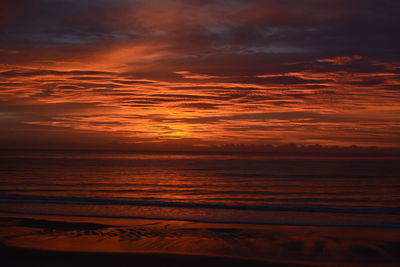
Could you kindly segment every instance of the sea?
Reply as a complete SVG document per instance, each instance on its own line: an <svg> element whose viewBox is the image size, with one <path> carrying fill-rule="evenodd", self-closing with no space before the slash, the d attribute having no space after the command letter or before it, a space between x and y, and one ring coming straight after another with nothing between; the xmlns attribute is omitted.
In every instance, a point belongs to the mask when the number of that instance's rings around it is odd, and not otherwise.
<svg viewBox="0 0 400 267"><path fill-rule="evenodd" d="M73 151L5 151L0 156L0 212L26 214L115 218L135 218L220 223L321 226L346 226L396 228L400 227L400 157L392 155L299 155L243 153L147 152L139 153L125 152Z"/></svg>

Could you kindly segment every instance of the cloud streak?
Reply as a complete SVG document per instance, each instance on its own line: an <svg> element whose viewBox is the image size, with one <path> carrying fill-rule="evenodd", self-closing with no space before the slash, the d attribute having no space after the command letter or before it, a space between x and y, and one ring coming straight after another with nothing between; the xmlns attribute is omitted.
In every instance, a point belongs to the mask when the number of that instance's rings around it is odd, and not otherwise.
<svg viewBox="0 0 400 267"><path fill-rule="evenodd" d="M228 1L224 0L192 1L169 0L165 1L104 0L98 1L38 0L33 7L29 0L18 5L13 1L2 1L2 10L15 10L0 25L3 34L0 38L0 122L10 127L2 132L2 142L6 143L20 133L33 134L28 140L44 142L39 135L44 131L59 131L58 139L71 141L69 137L76 135L75 142L87 142L87 136L96 135L98 143L123 142L146 144L184 142L194 145L238 143L258 145L294 142L301 144L398 146L400 119L400 59L397 52L400 42L395 25L400 21L395 11L400 5L395 1L342 1Z"/></svg>

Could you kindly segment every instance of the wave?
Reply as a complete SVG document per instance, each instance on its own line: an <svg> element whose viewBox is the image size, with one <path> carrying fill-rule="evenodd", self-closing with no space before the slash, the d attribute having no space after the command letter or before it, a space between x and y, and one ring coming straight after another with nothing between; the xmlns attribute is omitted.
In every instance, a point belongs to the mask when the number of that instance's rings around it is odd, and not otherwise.
<svg viewBox="0 0 400 267"><path fill-rule="evenodd" d="M94 188L81 189L75 188L38 188L36 187L32 189L21 188L5 189L0 189L0 192L7 195L15 193L31 193L54 192L60 192L65 193L72 192L87 193L91 192L100 193L134 193L157 194L161 193L166 194L175 194L191 196L223 195L260 196L303 196L307 195L318 196L357 196L355 195L366 196L363 192L354 191L336 192L332 192L328 193L324 192L306 191L297 192L289 191L281 191L281 192L262 190L256 190L252 191L248 190L213 190L207 189L207 192L203 189L153 189L123 189L119 190L106 188L102 189ZM336 199L322 198L321 199L334 201ZM357 202L368 202L368 200L357 200ZM348 200L352 202L352 199ZM257 198L261 200L263 199Z"/></svg>
<svg viewBox="0 0 400 267"><path fill-rule="evenodd" d="M204 203L156 200L154 198L132 199L103 198L74 197L21 195L13 194L6 194L4 195L0 195L0 202L5 203L58 204L93 205L110 205L129 206L152 207L188 208L213 209L247 210L264 211L276 211L299 212L341 213L366 214L377 214L400 215L400 208L384 207L359 206L353 207L338 207L313 204L302 205L260 204L239 204L217 203ZM312 201L316 199L309 198L308 200Z"/></svg>
<svg viewBox="0 0 400 267"><path fill-rule="evenodd" d="M292 178L299 179L332 179L336 180L349 178L353 179L377 179L377 175L359 174L351 174L351 176L348 174L341 175L339 174L326 175L328 174L281 174L283 175L268 173L260 173L262 174L254 173L222 173L218 174L212 174L216 177L239 178L250 178L273 179L278 179L282 182L282 179L294 179ZM397 174L386 173L382 173L378 175L381 178L398 178Z"/></svg>

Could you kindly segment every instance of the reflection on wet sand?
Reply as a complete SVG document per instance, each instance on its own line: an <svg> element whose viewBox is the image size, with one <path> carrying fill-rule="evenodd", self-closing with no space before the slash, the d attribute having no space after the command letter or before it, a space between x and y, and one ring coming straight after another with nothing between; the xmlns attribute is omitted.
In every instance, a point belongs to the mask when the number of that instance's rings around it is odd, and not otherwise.
<svg viewBox="0 0 400 267"><path fill-rule="evenodd" d="M397 252L400 247L398 228L376 228L330 227L302 226L252 225L203 223L179 221L110 219L99 219L95 222L93 218L69 218L54 217L26 218L6 217L1 217L1 240L6 246L47 250L83 252L132 253L152 253L190 255L217 256L291 264L340 265L354 265L373 264L377 266L384 264L394 264L400 262L400 256Z"/></svg>

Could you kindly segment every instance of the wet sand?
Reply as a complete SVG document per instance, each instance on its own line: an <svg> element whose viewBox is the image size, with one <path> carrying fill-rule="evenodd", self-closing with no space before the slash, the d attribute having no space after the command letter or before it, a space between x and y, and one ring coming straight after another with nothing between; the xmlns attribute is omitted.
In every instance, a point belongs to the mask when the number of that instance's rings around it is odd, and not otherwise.
<svg viewBox="0 0 400 267"><path fill-rule="evenodd" d="M24 266L39 267L51 267L55 266L64 267L94 266L98 267L107 266L119 267L144 266L175 266L209 267L240 266L259 267L263 266L280 267L308 266L306 265L282 264L263 261L259 261L218 257L190 255L167 254L155 253L105 253L71 252L52 251L38 250L1 246L0 251L1 255L5 255L0 260L1 266L7 267L10 266L20 267Z"/></svg>
<svg viewBox="0 0 400 267"><path fill-rule="evenodd" d="M1 266L135 266L143 264L145 266L349 266L399 266L400 262L400 232L398 228L334 227L237 224L204 223L196 222L141 219L115 219L76 217L39 216L4 214L0 216L0 230L1 252Z"/></svg>

